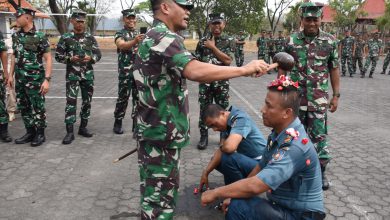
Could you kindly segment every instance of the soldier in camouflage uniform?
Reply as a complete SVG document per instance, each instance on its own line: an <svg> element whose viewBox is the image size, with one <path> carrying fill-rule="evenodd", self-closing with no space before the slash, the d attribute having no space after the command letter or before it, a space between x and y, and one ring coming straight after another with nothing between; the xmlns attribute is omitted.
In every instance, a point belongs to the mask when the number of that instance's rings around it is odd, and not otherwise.
<svg viewBox="0 0 390 220"><path fill-rule="evenodd" d="M261 75L265 74L269 65L262 61L255 60L242 67L235 67L219 66L197 61L185 47L182 39L178 32L187 28L190 11L194 7L190 1L182 0L162 0L160 1L151 1L151 7L155 18L152 28L147 33L144 40L140 43L134 64L134 78L136 83L139 100L136 106L138 151L138 160L140 176L141 206L141 219L173 219L177 199L179 184L179 166L181 149L189 144L189 112L188 93L186 78L200 82L209 82L254 74Z"/></svg>
<svg viewBox="0 0 390 220"><path fill-rule="evenodd" d="M199 61L225 66L228 66L232 63L235 49L235 41L232 37L222 34L226 24L223 16L219 12L214 14L210 14L209 28L212 35L212 39L208 39L204 38L199 41L195 50L195 54ZM200 136L201 134L200 140L197 146L200 150L206 149L208 142L208 129L201 116L206 107L214 102L222 107L222 108L227 109L229 105L229 80L222 80L209 83L199 83L199 95L200 113L199 122Z"/></svg>
<svg viewBox="0 0 390 220"><path fill-rule="evenodd" d="M11 142L12 140L8 132L8 127L9 117L6 106L5 102L6 96L6 88L4 87L8 86L10 87L13 86L9 83L8 76L8 62L7 49L3 36L3 35L0 31L0 57L1 61L0 66L0 99L0 138L2 142Z"/></svg>
<svg viewBox="0 0 390 220"><path fill-rule="evenodd" d="M390 61L390 40L388 40L385 45L385 47L384 51L388 52L387 53L387 54L384 60L383 71L382 70L381 74L385 74L385 73ZM390 70L388 74L390 75Z"/></svg>
<svg viewBox="0 0 390 220"><path fill-rule="evenodd" d="M267 47L268 42L268 38L266 36L266 32L267 31L263 30L260 37L257 39L256 44L258 48L258 60L265 60L265 62L269 63L268 50L268 45Z"/></svg>
<svg viewBox="0 0 390 220"><path fill-rule="evenodd" d="M268 49L268 62L271 63L272 61L272 59L275 54L275 39L274 39L272 31L268 31L268 39L267 43Z"/></svg>
<svg viewBox="0 0 390 220"><path fill-rule="evenodd" d="M323 4L308 2L301 5L301 20L304 30L298 33L291 35L290 40L286 48L286 52L292 55L296 61L296 65L292 70L290 76L293 81L298 81L303 93L299 116L316 148L321 164L323 183L323 189L328 189L329 185L328 181L325 175L325 168L331 157L328 150L327 135L327 113L328 107L330 112L336 112L340 95L339 90L338 48L334 37L320 29ZM329 102L329 98L328 91L329 87L328 82L332 83L333 95Z"/></svg>
<svg viewBox="0 0 390 220"><path fill-rule="evenodd" d="M283 37L283 33L284 32L280 31L278 33L278 38L274 40L275 48L276 53L283 52L284 52L286 44L286 39L287 38Z"/></svg>
<svg viewBox="0 0 390 220"><path fill-rule="evenodd" d="M136 26L136 15L135 11L131 9L127 9L122 11L123 16L124 28L116 33L115 38L115 43L117 47L118 59L118 73L119 71L118 80L119 80L118 87L118 98L116 103L116 107L114 113L115 121L113 129L114 133L119 134L123 134L122 121L125 115L128 104L129 98L132 93L132 107L133 131L135 126L134 113L134 108L136 100L136 93L133 74L132 69L136 51L139 43L142 41L144 35L139 33L135 28Z"/></svg>
<svg viewBox="0 0 390 220"><path fill-rule="evenodd" d="M347 63L348 67L348 71L350 75L350 77L353 77L353 74L355 74L352 61L352 55L354 54L355 48L355 38L351 36L351 34L350 30L346 30L345 33L345 38L341 40L340 44L341 56L342 76L346 76L346 70L347 72L345 64Z"/></svg>
<svg viewBox="0 0 390 220"><path fill-rule="evenodd" d="M244 50L245 40L246 36L243 31L240 31L238 35L236 37L236 47L235 54L236 66L240 67L241 66L243 65L244 61Z"/></svg>
<svg viewBox="0 0 390 220"><path fill-rule="evenodd" d="M74 139L74 135L73 126L76 121L76 108L79 89L81 90L82 104L80 113L81 121L78 133L80 135L88 138L94 135L87 130L88 119L90 118L91 103L94 90L94 73L92 65L99 61L101 58L101 54L96 39L89 33L85 32L86 14L85 12L78 10L72 13L71 18L71 22L73 26L73 31L62 35L58 43L56 51L55 58L58 62L66 64L66 97L65 117L66 131L67 133L63 140L62 144L70 144Z"/></svg>
<svg viewBox="0 0 390 220"><path fill-rule="evenodd" d="M26 8L18 8L15 14L17 24L21 30L12 35L12 42L13 54L11 58L16 60L11 67L9 80L11 84L14 78L13 74L15 71L16 86L16 90L18 101L18 109L20 110L27 133L23 136L15 140L15 144L23 144L31 142L31 146L35 147L40 145L46 140L44 131L47 125L46 120L45 96L49 90L49 84L51 79L52 61L50 50L50 45L48 39L44 33L36 31L33 21L35 13L33 10ZM46 71L43 64L44 59L46 63Z"/></svg>
<svg viewBox="0 0 390 220"><path fill-rule="evenodd" d="M355 51L353 55L353 62L354 72L355 74L357 70L357 66L356 63L358 64L361 75L363 71L363 56L364 52L365 42L362 38L362 36L358 33L356 36Z"/></svg>
<svg viewBox="0 0 390 220"><path fill-rule="evenodd" d="M379 33L377 32L378 33L374 33L374 38L369 40L368 39L367 45L365 50L365 54L367 54L367 48L368 50L368 55L366 58L366 59L363 72L361 76L361 78L364 78L367 71L371 63L371 68L369 76L369 78L373 78L373 74L375 70L377 64L377 60L378 60L381 53L382 48L383 44L381 39L379 39Z"/></svg>

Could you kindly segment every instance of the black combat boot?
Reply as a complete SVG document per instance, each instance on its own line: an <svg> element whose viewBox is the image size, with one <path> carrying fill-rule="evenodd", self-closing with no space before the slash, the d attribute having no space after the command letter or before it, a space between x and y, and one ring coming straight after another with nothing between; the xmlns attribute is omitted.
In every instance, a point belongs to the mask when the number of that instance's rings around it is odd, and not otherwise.
<svg viewBox="0 0 390 220"><path fill-rule="evenodd" d="M64 138L62 143L65 145L71 144L74 139L75 139L74 134L73 124L66 124L66 129L67 133L65 137Z"/></svg>
<svg viewBox="0 0 390 220"><path fill-rule="evenodd" d="M8 131L8 123L4 124L0 124L0 138L3 142L8 143L6 142L11 142L12 140L12 139L9 134Z"/></svg>
<svg viewBox="0 0 390 220"><path fill-rule="evenodd" d="M206 130L201 130L200 133L201 135L200 140L197 146L199 150L203 150L207 148L208 142L208 131Z"/></svg>
<svg viewBox="0 0 390 220"><path fill-rule="evenodd" d="M27 131L25 135L20 138L15 140L15 144L23 144L31 142L34 138L36 134L36 131L34 127L30 127L32 128L26 128L26 132Z"/></svg>
<svg viewBox="0 0 390 220"><path fill-rule="evenodd" d="M33 147L36 147L41 145L45 142L46 138L45 140L45 134L44 132L45 128L37 128L37 130L36 134L31 143L32 148Z"/></svg>
<svg viewBox="0 0 390 220"><path fill-rule="evenodd" d="M124 133L122 127L122 120L120 119L115 119L113 130L115 134L122 134Z"/></svg>
<svg viewBox="0 0 390 220"><path fill-rule="evenodd" d="M81 121L79 129L78 134L84 137L85 137L89 138L93 136L93 135L91 132L90 134L87 128L86 129L88 122L88 120L86 119L81 119Z"/></svg>
<svg viewBox="0 0 390 220"><path fill-rule="evenodd" d="M324 190L328 190L329 188L329 180L327 178L325 173L327 164L330 161L328 160L320 160L321 167L322 181L322 189Z"/></svg>

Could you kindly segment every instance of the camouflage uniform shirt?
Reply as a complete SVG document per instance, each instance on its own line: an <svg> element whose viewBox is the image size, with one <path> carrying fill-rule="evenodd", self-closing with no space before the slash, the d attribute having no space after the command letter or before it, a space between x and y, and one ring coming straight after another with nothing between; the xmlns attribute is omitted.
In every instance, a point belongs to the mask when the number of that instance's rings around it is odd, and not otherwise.
<svg viewBox="0 0 390 220"><path fill-rule="evenodd" d="M298 33L292 34L286 48L286 52L290 54L294 57L296 64L291 72L291 77L293 81L298 81L304 95L301 100L301 105L300 109L304 111L322 111L326 109L328 104L329 75L332 68L337 68L339 64L338 59L338 52L337 43L333 36L320 30L319 35L310 41L304 34L303 31Z"/></svg>
<svg viewBox="0 0 390 220"><path fill-rule="evenodd" d="M66 79L71 80L94 80L94 76L92 64L98 62L101 58L101 53L96 40L92 35L88 33L76 34L74 32L70 32L61 36L61 37L58 43L56 52L55 59L59 62L66 64ZM83 56L87 55L91 57L91 61L87 63L73 62L70 61L71 57L76 55Z"/></svg>
<svg viewBox="0 0 390 220"><path fill-rule="evenodd" d="M137 47L132 47L130 50L124 51L117 49L118 57L118 65L119 69L130 68L134 61ZM132 40L139 34L138 31L125 28L116 33L115 36L115 42L120 38L127 42Z"/></svg>
<svg viewBox="0 0 390 220"><path fill-rule="evenodd" d="M263 55L268 54L268 38L259 37L257 40L258 49L258 53L259 55Z"/></svg>
<svg viewBox="0 0 390 220"><path fill-rule="evenodd" d="M340 41L340 45L342 46L342 56L346 57L350 57L352 55L353 51L352 52L355 41L355 38L351 36L347 37L346 37Z"/></svg>
<svg viewBox="0 0 390 220"><path fill-rule="evenodd" d="M236 40L239 41L245 41L246 37L246 35L244 34L240 35L242 34L238 34L236 37ZM236 44L236 48L237 52L238 50L243 51L244 49L244 44Z"/></svg>
<svg viewBox="0 0 390 220"><path fill-rule="evenodd" d="M281 52L283 52L285 49L286 43L286 39L283 37L278 37L278 38L274 40L275 47L276 51L276 53Z"/></svg>
<svg viewBox="0 0 390 220"><path fill-rule="evenodd" d="M364 40L360 40L356 41L355 53L354 56L357 57L363 57L364 52L364 48L366 43Z"/></svg>
<svg viewBox="0 0 390 220"><path fill-rule="evenodd" d="M36 31L35 26L29 31L25 33L22 29L12 35L12 47L14 52L15 58L15 77L18 78L22 76L28 76L35 75L33 78L36 80L40 79L43 80L45 73L43 63L43 54L49 52L50 52L50 45L48 39L44 33Z"/></svg>
<svg viewBox="0 0 390 220"><path fill-rule="evenodd" d="M137 130L139 140L165 142L170 148L181 148L187 145L189 141L189 117L188 94L186 80L182 74L186 65L193 59L195 59L185 47L181 36L169 30L165 24L158 20L155 20L152 28L146 35L144 40L139 46L134 65L134 78L136 83L139 99L137 106Z"/></svg>
<svg viewBox="0 0 390 220"><path fill-rule="evenodd" d="M212 51L212 50L205 47L203 45L206 39L202 38L198 43L195 53L195 54L199 61L223 66L224 64L219 60L218 59ZM227 55L231 58L233 59L234 57L235 46L235 42L234 38L224 34L219 37L215 38L215 45L219 50Z"/></svg>
<svg viewBox="0 0 390 220"><path fill-rule="evenodd" d="M380 49L382 48L383 44L381 39L376 39L378 40L373 39L370 39L367 44L368 46L369 53L369 57L378 57L379 55Z"/></svg>

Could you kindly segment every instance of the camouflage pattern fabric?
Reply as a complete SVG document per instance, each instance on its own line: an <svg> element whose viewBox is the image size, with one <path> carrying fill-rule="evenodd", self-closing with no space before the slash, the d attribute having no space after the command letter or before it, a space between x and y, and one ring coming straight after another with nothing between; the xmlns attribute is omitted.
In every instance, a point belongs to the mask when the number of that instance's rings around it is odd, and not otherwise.
<svg viewBox="0 0 390 220"><path fill-rule="evenodd" d="M45 128L47 124L46 121L45 98L40 92L40 89L45 77L45 72L43 64L43 54L50 52L50 44L45 34L41 32L36 31L34 26L30 31L24 32L22 28L19 32L12 34L12 46L15 57L15 76L16 82L15 84L18 102L18 108L21 113L25 127L30 128L34 127L39 128Z"/></svg>
<svg viewBox="0 0 390 220"><path fill-rule="evenodd" d="M0 62L0 104L0 124L7 124L9 119L8 116L8 114L5 102L6 96L6 91L4 79L2 78L4 73L3 72L2 63ZM0 36L0 54L7 51L7 48L4 41L2 34Z"/></svg>
<svg viewBox="0 0 390 220"><path fill-rule="evenodd" d="M364 66L364 70L362 75L365 75L371 63L370 77L371 76L372 76L375 70L377 63L378 58L379 60L379 54L380 50L382 47L382 40L378 39L377 40L373 39L370 39L367 43L369 53Z"/></svg>
<svg viewBox="0 0 390 220"><path fill-rule="evenodd" d="M55 58L58 62L66 64L66 98L67 96L65 111L65 124L74 124L76 121L76 117L77 97L79 89L81 89L82 105L80 115L82 119L89 119L90 115L91 104L94 87L94 76L93 65L101 59L101 52L95 38L89 33L76 34L72 31L61 36L57 46ZM87 55L91 57L91 61L87 63L77 62L72 62L70 58L77 55L81 57Z"/></svg>
<svg viewBox="0 0 390 220"><path fill-rule="evenodd" d="M387 41L386 44L386 48L385 46L387 53L387 54L384 60L383 71L383 73L385 73L389 64L390 60L390 41ZM390 75L390 70L389 73Z"/></svg>
<svg viewBox="0 0 390 220"><path fill-rule="evenodd" d="M137 128L136 127L137 139L141 142L138 150L139 158L139 166L141 182L141 197L142 219L172 219L173 213L177 198L176 190L179 186L179 171L178 167L180 155L180 149L188 145L189 141L189 117L188 94L186 80L182 74L186 65L194 58L185 47L181 36L169 30L166 25L159 20L155 20L152 29L148 31L138 50L134 64L134 78L136 83L139 100L136 106ZM159 188L155 188L157 181L162 183Z"/></svg>
<svg viewBox="0 0 390 220"><path fill-rule="evenodd" d="M291 36L286 48L286 52L290 54L294 57L296 64L290 74L292 81L298 81L301 88L303 96L301 99L300 110L300 115L310 115L309 118L314 123L303 123L306 127L307 132L312 138L313 136L312 142L316 145L317 151L322 158L330 158L327 148L326 136L326 118L323 114L327 111L328 107L329 97L328 93L329 87L329 78L330 70L338 67L338 47L334 37L331 35L320 30L320 34L313 39L304 39L309 37L306 37L303 32L296 33ZM302 122L307 121L306 118L300 118Z"/></svg>
<svg viewBox="0 0 390 220"><path fill-rule="evenodd" d="M340 43L342 47L341 61L342 71L342 75L345 76L346 74L347 69L346 68L346 62L348 66L348 71L350 75L353 75L354 73L353 62L352 63L353 56L352 58L353 48L355 43L355 39L351 36L347 37L344 38L344 39L340 41Z"/></svg>
<svg viewBox="0 0 390 220"><path fill-rule="evenodd" d="M257 40L258 50L258 58L259 60L263 60L268 63L269 63L268 48L267 43L268 45L268 38L259 37Z"/></svg>
<svg viewBox="0 0 390 220"><path fill-rule="evenodd" d="M353 57L353 61L354 73L356 73L357 69L357 65L355 64L358 64L360 72L362 73L363 71L363 57L365 44L366 44L364 40L357 40L356 43L355 49L355 53Z"/></svg>
<svg viewBox="0 0 390 220"><path fill-rule="evenodd" d="M285 50L286 43L286 39L283 37L278 37L278 38L274 40L275 47L275 51L276 53L280 52L284 52Z"/></svg>
<svg viewBox="0 0 390 220"><path fill-rule="evenodd" d="M128 103L131 93L132 97L132 118L134 119L135 104L137 99L137 94L134 81L133 70L132 70L136 52L137 48L133 47L131 50L125 51L117 50L118 56L118 74L119 72L118 79L119 83L118 84L118 100L117 98L114 114L115 119L122 120L125 116ZM130 41L134 39L139 33L135 30L131 30L124 28L116 33L115 37L115 41L120 38L126 41Z"/></svg>
<svg viewBox="0 0 390 220"><path fill-rule="evenodd" d="M198 99L200 106L199 127L201 131L207 130L207 127L201 118L202 113L207 105L212 104L213 100L224 108L226 109L229 105L229 80L223 80L221 81L217 81L210 83L199 83L199 94ZM214 54L211 50L203 46L205 39L201 39L198 43L195 53L196 56L200 61L217 65L224 65ZM235 47L235 43L234 39L226 35L222 35L219 37L215 38L215 44L218 49L233 59Z"/></svg>
<svg viewBox="0 0 390 220"><path fill-rule="evenodd" d="M141 219L173 219L174 213L174 209L176 205L179 185L179 161L181 149L170 149L165 147L163 142L154 143L146 141L139 142L138 159L140 178L141 204Z"/></svg>
<svg viewBox="0 0 390 220"><path fill-rule="evenodd" d="M268 62L271 63L274 55L275 55L275 39L271 38L268 38L267 44L268 48Z"/></svg>
<svg viewBox="0 0 390 220"><path fill-rule="evenodd" d="M243 65L244 61L244 45L242 44L236 44L235 57L236 62L236 66L240 67L241 66ZM236 40L241 41L245 41L246 35L244 34L238 34L240 35L236 36Z"/></svg>

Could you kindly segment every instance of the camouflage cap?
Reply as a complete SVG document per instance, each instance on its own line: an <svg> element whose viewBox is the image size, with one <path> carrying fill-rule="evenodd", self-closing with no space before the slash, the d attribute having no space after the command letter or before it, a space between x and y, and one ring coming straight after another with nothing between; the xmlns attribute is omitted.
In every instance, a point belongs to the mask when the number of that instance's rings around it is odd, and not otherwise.
<svg viewBox="0 0 390 220"><path fill-rule="evenodd" d="M77 21L85 21L86 19L87 13L81 10L76 10L72 12L71 19L75 19Z"/></svg>
<svg viewBox="0 0 390 220"><path fill-rule="evenodd" d="M16 9L16 13L14 13L15 17L18 17L24 14L28 14L34 16L35 16L35 13L36 11L32 9L28 8L18 7L20 8Z"/></svg>
<svg viewBox="0 0 390 220"><path fill-rule="evenodd" d="M182 0L174 0L176 3L182 6L183 6L189 10L191 10L195 7L194 6L191 2L192 1Z"/></svg>
<svg viewBox="0 0 390 220"><path fill-rule="evenodd" d="M212 23L223 22L225 21L224 16L222 13L211 13L213 14L209 14L209 22Z"/></svg>
<svg viewBox="0 0 390 220"><path fill-rule="evenodd" d="M121 12L124 17L128 17L132 16L136 17L136 11L133 9L124 9L126 10L122 10Z"/></svg>
<svg viewBox="0 0 390 220"><path fill-rule="evenodd" d="M322 3L314 2L305 2L301 4L300 8L301 12L301 16L304 17L321 17L322 15L323 10L322 12L323 5Z"/></svg>

